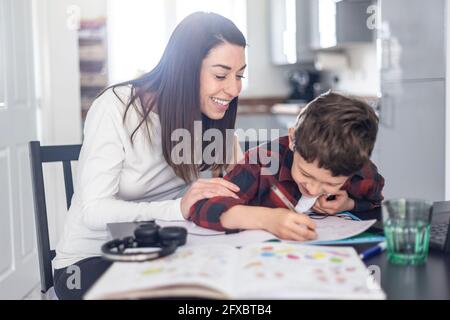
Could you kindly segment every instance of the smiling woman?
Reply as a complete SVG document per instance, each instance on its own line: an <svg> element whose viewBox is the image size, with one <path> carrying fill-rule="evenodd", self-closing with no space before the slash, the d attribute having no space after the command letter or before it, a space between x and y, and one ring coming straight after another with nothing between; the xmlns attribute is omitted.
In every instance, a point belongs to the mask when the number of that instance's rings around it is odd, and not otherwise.
<svg viewBox="0 0 450 320"><path fill-rule="evenodd" d="M55 291L60 299L79 299L110 264L99 257L102 244L109 238L105 227L109 223L148 220L154 219L173 220L187 219L190 207L199 200L219 196L237 198L238 186L221 178L198 179L200 171L228 169L230 163L238 162L240 155L236 138L227 134L227 130L234 129L238 99L242 87L241 82L246 65L245 60L246 39L232 21L218 14L198 12L186 17L174 30L159 62L154 69L138 78L111 86L103 91L94 102L88 112L85 125L85 136L79 159L77 183L66 223L64 235L57 247L57 255L54 261L55 271ZM192 134L192 141L196 142L195 129L196 122L201 124L201 136L210 128L220 132L224 141L221 151L227 161L211 163L201 159L200 163L193 160L207 148L207 143L202 143L199 154L194 146L186 151L188 161L178 163L170 156L178 142L171 139L176 130L185 130ZM79 287L69 288L72 265L80 269Z"/></svg>

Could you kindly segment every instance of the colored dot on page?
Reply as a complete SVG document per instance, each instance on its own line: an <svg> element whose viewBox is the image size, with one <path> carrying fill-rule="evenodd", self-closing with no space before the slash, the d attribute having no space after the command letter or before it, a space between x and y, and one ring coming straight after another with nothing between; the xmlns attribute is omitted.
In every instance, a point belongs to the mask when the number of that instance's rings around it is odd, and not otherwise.
<svg viewBox="0 0 450 320"><path fill-rule="evenodd" d="M270 252L265 252L261 253L261 256L266 257L270 257L274 256L274 254Z"/></svg>

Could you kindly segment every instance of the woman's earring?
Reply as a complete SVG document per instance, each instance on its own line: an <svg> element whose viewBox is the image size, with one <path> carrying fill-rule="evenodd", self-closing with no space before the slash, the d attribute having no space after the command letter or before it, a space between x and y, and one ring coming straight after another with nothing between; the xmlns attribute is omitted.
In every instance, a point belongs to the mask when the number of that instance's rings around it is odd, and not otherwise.
<svg viewBox="0 0 450 320"><path fill-rule="evenodd" d="M295 141L292 139L289 145L290 150L293 151L295 150Z"/></svg>

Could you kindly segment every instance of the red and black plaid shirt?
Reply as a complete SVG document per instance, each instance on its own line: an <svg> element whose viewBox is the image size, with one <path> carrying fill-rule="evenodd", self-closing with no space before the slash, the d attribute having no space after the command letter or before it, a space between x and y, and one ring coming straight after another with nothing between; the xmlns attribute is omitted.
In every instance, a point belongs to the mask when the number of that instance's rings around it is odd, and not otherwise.
<svg viewBox="0 0 450 320"><path fill-rule="evenodd" d="M240 187L238 194L239 199L228 197L215 197L198 201L190 210L190 219L195 223L203 227L221 231L227 230L220 224L220 216L232 207L238 205L261 206L275 208L287 208L271 190L271 185L275 183L291 202L295 206L302 195L291 175L291 169L293 162L293 152L288 148L289 138L285 136L271 142L250 150L245 153L243 161L235 166L224 178ZM377 167L369 160L366 165L346 182L341 189L347 191L349 197L355 201L355 206L352 212L366 211L378 207L383 199L382 190L384 183L383 177L378 173ZM278 152L279 170L273 175L261 174L261 170L267 170L268 165L263 165L255 161L262 153L273 158L278 156L273 149L274 144L278 144Z"/></svg>

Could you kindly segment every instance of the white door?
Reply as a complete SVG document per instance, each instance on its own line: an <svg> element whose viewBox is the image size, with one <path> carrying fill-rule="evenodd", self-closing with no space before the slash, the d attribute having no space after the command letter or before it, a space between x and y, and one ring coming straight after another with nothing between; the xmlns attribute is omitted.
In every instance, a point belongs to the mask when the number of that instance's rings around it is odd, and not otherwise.
<svg viewBox="0 0 450 320"><path fill-rule="evenodd" d="M32 194L30 169L27 142L36 138L36 105L34 81L32 27L31 0L0 0L0 299L20 299L38 283L39 276L37 260L34 211L32 201Z"/></svg>

